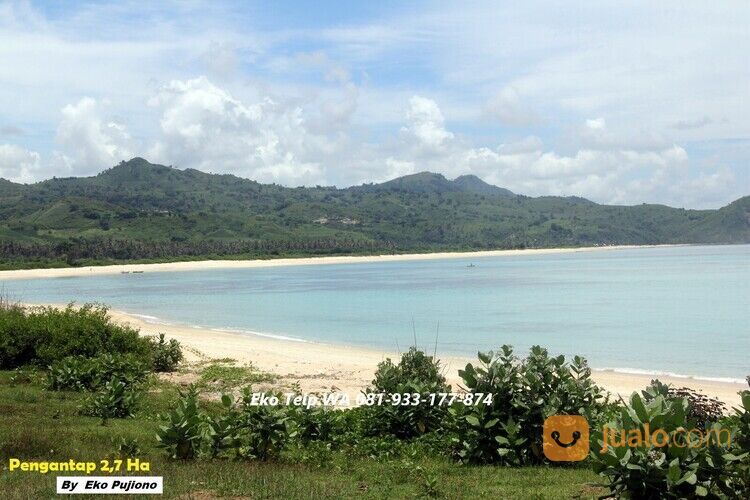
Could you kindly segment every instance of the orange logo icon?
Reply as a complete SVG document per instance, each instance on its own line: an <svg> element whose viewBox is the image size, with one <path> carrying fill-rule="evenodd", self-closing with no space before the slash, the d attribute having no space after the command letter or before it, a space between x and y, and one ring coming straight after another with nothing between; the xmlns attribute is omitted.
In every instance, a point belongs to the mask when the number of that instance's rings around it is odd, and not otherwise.
<svg viewBox="0 0 750 500"><path fill-rule="evenodd" d="M546 419L543 426L543 453L550 461L580 461L585 459L589 453L589 426L585 417L578 415L553 415Z"/></svg>

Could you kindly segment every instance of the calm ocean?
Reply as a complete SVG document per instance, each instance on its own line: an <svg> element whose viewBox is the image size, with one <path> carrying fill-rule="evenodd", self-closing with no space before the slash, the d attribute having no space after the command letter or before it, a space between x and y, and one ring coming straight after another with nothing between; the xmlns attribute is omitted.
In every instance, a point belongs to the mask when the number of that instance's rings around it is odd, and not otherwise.
<svg viewBox="0 0 750 500"><path fill-rule="evenodd" d="M741 379L750 372L750 245L732 246L670 247L540 255L523 255L383 263L367 263L180 272L154 272L105 276L7 281L0 286L12 299L29 302L99 301L157 322L192 325L302 340L402 350L413 343L415 329L418 345L432 352L437 335L438 354L470 355L511 343L521 355L532 345L539 344L556 354L582 354L593 367L636 372L667 372L710 378Z"/></svg>

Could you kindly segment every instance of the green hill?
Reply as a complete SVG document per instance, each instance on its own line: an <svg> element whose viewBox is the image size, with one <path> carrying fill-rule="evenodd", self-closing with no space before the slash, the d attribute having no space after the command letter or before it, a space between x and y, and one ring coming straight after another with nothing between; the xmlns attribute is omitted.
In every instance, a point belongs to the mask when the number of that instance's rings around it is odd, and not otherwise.
<svg viewBox="0 0 750 500"><path fill-rule="evenodd" d="M514 196L514 193L506 189L491 185L485 182L476 176L472 175L463 175L456 178L453 183L463 191L486 195Z"/></svg>
<svg viewBox="0 0 750 500"><path fill-rule="evenodd" d="M528 197L488 184L472 174L450 180L439 174L423 172L385 182L338 189L334 187L294 188L264 184L230 175L216 175L152 164L141 158L135 158L92 177L52 179L27 186L0 180L0 254L4 267L75 264L135 260L164 260L186 258L395 252L631 244L690 243L750 243L750 197L745 197L717 210L687 210L658 205L616 206L600 205L579 197Z"/></svg>

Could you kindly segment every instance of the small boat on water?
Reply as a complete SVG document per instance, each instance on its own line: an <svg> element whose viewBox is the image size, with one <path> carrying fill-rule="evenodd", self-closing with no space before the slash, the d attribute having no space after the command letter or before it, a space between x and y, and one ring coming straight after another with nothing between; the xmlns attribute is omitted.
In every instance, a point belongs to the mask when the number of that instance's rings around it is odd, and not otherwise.
<svg viewBox="0 0 750 500"><path fill-rule="evenodd" d="M472 263L471 263L465 267L469 268L472 268L477 267Z"/></svg>

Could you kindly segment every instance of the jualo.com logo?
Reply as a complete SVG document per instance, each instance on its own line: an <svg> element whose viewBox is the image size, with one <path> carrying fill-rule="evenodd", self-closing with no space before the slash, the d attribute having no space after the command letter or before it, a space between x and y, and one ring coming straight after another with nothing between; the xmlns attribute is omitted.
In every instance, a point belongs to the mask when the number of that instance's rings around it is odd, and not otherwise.
<svg viewBox="0 0 750 500"><path fill-rule="evenodd" d="M656 428L652 430L649 423L645 423L642 428L627 429L623 428L614 428L604 425L602 431L602 446L599 453L606 453L609 448L629 447L633 448L650 447L663 448L661 447L695 448L707 447L712 444L724 447L730 447L732 440L732 434L729 429L720 427L707 429L692 428L692 429L679 428L671 432L661 428Z"/></svg>
<svg viewBox="0 0 750 500"><path fill-rule="evenodd" d="M550 461L582 461L589 455L589 424L585 417L578 415L554 415L547 418L543 425L543 453Z"/></svg>
<svg viewBox="0 0 750 500"><path fill-rule="evenodd" d="M660 448L665 447L696 448L714 445L729 447L732 441L732 434L728 428L712 428L703 430L696 428L691 429L679 428L670 432L661 428L652 429L647 422L643 427L629 429L612 427L606 424L602 428L602 446L598 453L605 453L611 448L629 447L633 448L652 447ZM543 426L543 453L550 461L582 461L588 456L590 448L590 430L588 420L580 415L553 415L546 419Z"/></svg>

